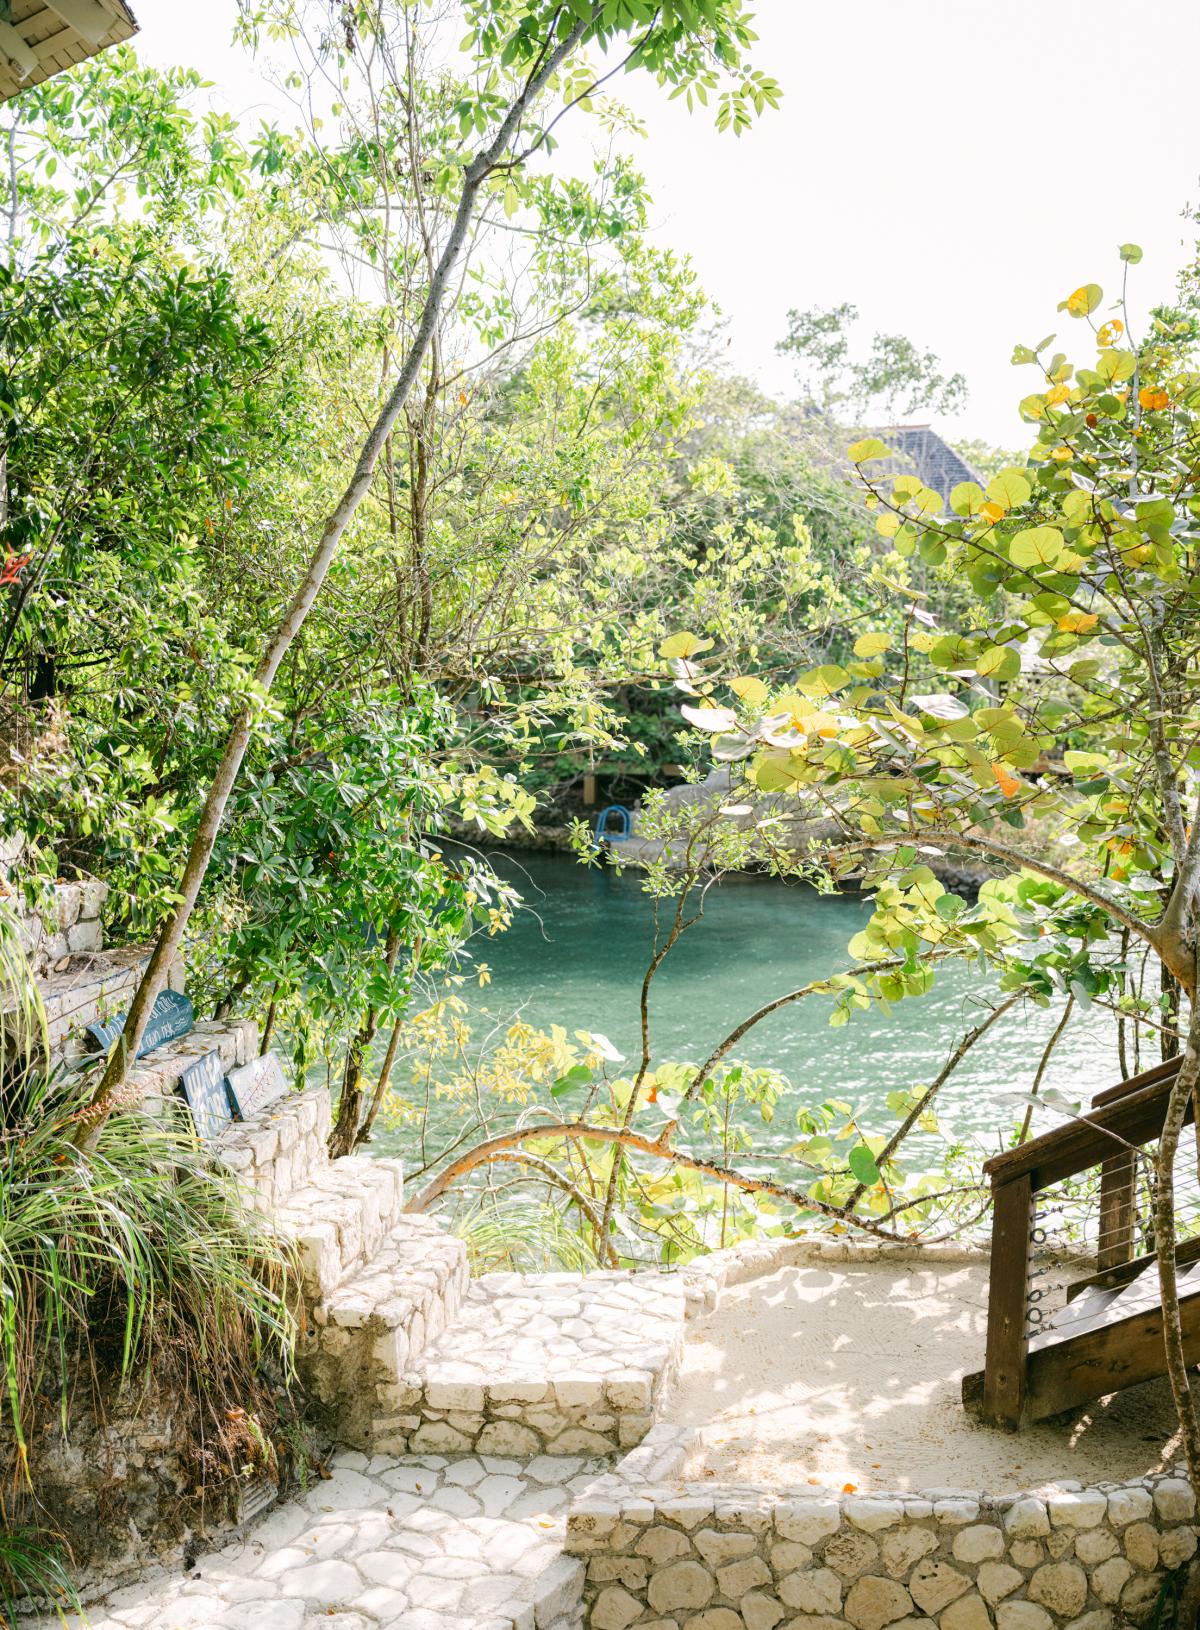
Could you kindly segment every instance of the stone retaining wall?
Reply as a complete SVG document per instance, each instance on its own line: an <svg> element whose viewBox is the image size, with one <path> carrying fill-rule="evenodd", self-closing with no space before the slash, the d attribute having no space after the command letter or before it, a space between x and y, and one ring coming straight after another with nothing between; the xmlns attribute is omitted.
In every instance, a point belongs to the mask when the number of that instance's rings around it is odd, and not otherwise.
<svg viewBox="0 0 1200 1630"><path fill-rule="evenodd" d="M569 1515L567 1550L587 1563L586 1596L591 1630L880 1630L1055 1630L1110 1630L1115 1622L1147 1623L1166 1572L1187 1561L1196 1549L1193 1490L1179 1475L1117 1485L997 1498L948 1488L911 1495L855 1497L796 1490L772 1495L752 1488L600 1482L577 1502Z"/></svg>
<svg viewBox="0 0 1200 1630"><path fill-rule="evenodd" d="M108 893L108 885L96 879L80 882L59 882L53 885L40 909L25 907L17 910L21 942L36 975L42 974L67 956L101 951L103 945L102 912Z"/></svg>
<svg viewBox="0 0 1200 1630"><path fill-rule="evenodd" d="M681 1471L702 1435L692 1428L663 1425L572 1505L565 1549L586 1563L585 1606L589 1630L1111 1630L1118 1624L1147 1625L1166 1574L1191 1559L1197 1547L1194 1495L1183 1471L1087 1488L1067 1480L1044 1492L995 1496L976 1490L933 1488L914 1493L858 1495L809 1486L782 1490L681 1480ZM723 1289L797 1262L921 1256L922 1260L978 1261L984 1253L973 1247L914 1248L818 1238L747 1244L714 1254L687 1268L693 1298L715 1307Z"/></svg>
<svg viewBox="0 0 1200 1630"><path fill-rule="evenodd" d="M295 1190L303 1188L309 1174L326 1165L326 1145L331 1129L331 1097L327 1088L311 1088L278 1100L248 1122L233 1124L221 1133L217 1162L236 1176L248 1203L269 1216Z"/></svg>

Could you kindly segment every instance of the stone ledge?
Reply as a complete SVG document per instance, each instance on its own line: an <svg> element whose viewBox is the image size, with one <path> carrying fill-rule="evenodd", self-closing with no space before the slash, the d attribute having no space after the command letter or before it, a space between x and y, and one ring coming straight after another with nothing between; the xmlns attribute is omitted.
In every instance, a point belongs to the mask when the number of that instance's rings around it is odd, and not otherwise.
<svg viewBox="0 0 1200 1630"><path fill-rule="evenodd" d="M604 1272L583 1275L485 1275L474 1283L455 1323L398 1388L380 1394L380 1405L392 1404L392 1418L380 1420L374 1446L390 1452L479 1453L524 1457L548 1454L612 1455L642 1442L675 1375L681 1353L687 1293L680 1275Z"/></svg>
<svg viewBox="0 0 1200 1630"><path fill-rule="evenodd" d="M247 1121L231 1125L222 1134L215 1151L219 1163L238 1175L249 1203L270 1216L312 1182L312 1174L329 1166L325 1147L331 1124L329 1089L322 1087L295 1092L272 1102ZM241 1021L246 1031L245 1056L236 1062L246 1062L258 1053L258 1030L250 1021Z"/></svg>
<svg viewBox="0 0 1200 1630"><path fill-rule="evenodd" d="M1068 1486L1005 1496L947 1488L860 1497L807 1486L781 1491L670 1480L693 1433L658 1427L644 1446L577 1499L568 1516L566 1550L587 1562L585 1597L593 1630L637 1630L675 1614L696 1630L735 1624L770 1630L876 1630L937 1624L939 1630L1110 1630L1114 1624L1149 1622L1165 1572L1188 1561L1196 1551L1195 1503L1190 1485L1178 1472L1092 1488Z"/></svg>
<svg viewBox="0 0 1200 1630"><path fill-rule="evenodd" d="M39 980L51 1053L79 1058L85 1055L81 1044L71 1045L76 1032L95 1022L105 1022L127 1004L142 975L150 954L150 947L136 946L107 950L83 950L70 954L67 965ZM14 1024L15 1015L7 1012L4 1023L16 1044L26 1049L40 1045L38 1037L19 1033ZM176 962L168 980L172 989L182 989L182 965Z"/></svg>
<svg viewBox="0 0 1200 1630"><path fill-rule="evenodd" d="M989 1262L990 1244L985 1240L957 1245L944 1244L926 1245L898 1243L866 1237L834 1238L828 1233L813 1233L765 1241L747 1241L711 1253L684 1266L679 1275L686 1284L690 1311L713 1311L724 1289L776 1273L782 1267L823 1262L870 1263L881 1261L910 1261L973 1264Z"/></svg>

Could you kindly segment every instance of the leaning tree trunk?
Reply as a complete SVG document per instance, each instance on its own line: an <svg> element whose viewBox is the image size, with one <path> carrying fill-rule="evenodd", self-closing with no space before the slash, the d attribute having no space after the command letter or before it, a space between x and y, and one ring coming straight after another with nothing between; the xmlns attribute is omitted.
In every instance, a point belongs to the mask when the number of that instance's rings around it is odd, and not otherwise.
<svg viewBox="0 0 1200 1630"><path fill-rule="evenodd" d="M413 342L395 384L364 443L351 480L325 524L320 541L284 615L253 676L256 698L269 692L280 665L307 618L350 521L371 487L374 471L389 436L408 399L427 352L486 179L504 157L521 124L565 59L573 52L601 10L598 4L551 48L510 105L492 141L477 153L465 170L462 193L447 240L431 280ZM203 883L226 806L249 744L257 702L240 708L206 797L180 881L177 904L163 924L131 1005L126 1021L76 1133L80 1143L90 1143L109 1114L125 1105L130 1096L127 1080L130 1064L136 1058L152 1008L180 951L186 928Z"/></svg>

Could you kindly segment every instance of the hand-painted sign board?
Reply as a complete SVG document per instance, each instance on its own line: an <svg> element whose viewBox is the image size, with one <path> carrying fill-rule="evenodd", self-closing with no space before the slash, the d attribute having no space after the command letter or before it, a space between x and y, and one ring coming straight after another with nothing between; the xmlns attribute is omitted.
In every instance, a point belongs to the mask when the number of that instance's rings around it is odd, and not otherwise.
<svg viewBox="0 0 1200 1630"><path fill-rule="evenodd" d="M286 1093L288 1085L279 1056L272 1051L253 1059L247 1064L229 1072L228 1082L231 1101L238 1118L245 1120Z"/></svg>
<svg viewBox="0 0 1200 1630"><path fill-rule="evenodd" d="M232 1120L230 1097L227 1089L224 1066L219 1051L214 1049L198 1059L181 1074L180 1085L189 1106L197 1135L206 1140L216 1137Z"/></svg>
<svg viewBox="0 0 1200 1630"><path fill-rule="evenodd" d="M139 1059L151 1051L185 1035L193 1028L194 1008L191 999L182 993L167 989L160 993L151 1012L137 1055ZM122 1033L127 1017L123 1014L106 1024L95 1023L86 1027L86 1032L100 1051L107 1051Z"/></svg>

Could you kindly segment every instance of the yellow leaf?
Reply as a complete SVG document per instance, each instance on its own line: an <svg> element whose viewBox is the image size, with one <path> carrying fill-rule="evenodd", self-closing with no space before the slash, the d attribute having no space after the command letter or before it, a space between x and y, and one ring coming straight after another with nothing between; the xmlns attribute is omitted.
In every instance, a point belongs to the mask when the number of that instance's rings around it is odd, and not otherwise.
<svg viewBox="0 0 1200 1630"><path fill-rule="evenodd" d="M751 676L733 678L730 682L730 687L738 697L754 706L765 700L769 693L768 688L761 679Z"/></svg>
<svg viewBox="0 0 1200 1630"><path fill-rule="evenodd" d="M893 450L878 438L866 438L849 445L848 456L853 463L858 464L875 459L893 456Z"/></svg>
<svg viewBox="0 0 1200 1630"><path fill-rule="evenodd" d="M864 659L869 659L879 655L888 650L892 642L889 634L882 632L869 632L861 635L856 639L854 646L855 655Z"/></svg>
<svg viewBox="0 0 1200 1630"><path fill-rule="evenodd" d="M801 727L806 733L813 734L823 738L829 738L837 735L840 726L836 717L820 712L816 712L805 717L800 721Z"/></svg>
<svg viewBox="0 0 1200 1630"><path fill-rule="evenodd" d="M994 777L1004 795L1010 798L1016 796L1022 789L1024 784L1019 777L1013 775L1002 762L996 761L991 766Z"/></svg>
<svg viewBox="0 0 1200 1630"><path fill-rule="evenodd" d="M1118 318L1113 318L1104 324L1097 333L1097 340L1100 347L1111 347L1124 332L1124 323Z"/></svg>
<svg viewBox="0 0 1200 1630"><path fill-rule="evenodd" d="M1097 625L1099 621L1098 615L1078 612L1069 612L1058 619L1057 627L1060 631L1070 633L1084 633L1089 631Z"/></svg>
<svg viewBox="0 0 1200 1630"><path fill-rule="evenodd" d="M808 698L793 691L778 698L776 706L780 711L790 714L793 719L797 721L810 716L817 711L815 704Z"/></svg>
<svg viewBox="0 0 1200 1630"><path fill-rule="evenodd" d="M1103 292L1100 286L1095 284L1087 284L1076 289L1060 304L1059 309L1065 309L1074 317L1084 317L1090 314L1100 303L1103 297Z"/></svg>
<svg viewBox="0 0 1200 1630"><path fill-rule="evenodd" d="M1045 396L1046 405L1055 406L1069 399L1070 393L1070 387L1065 384L1058 384Z"/></svg>
<svg viewBox="0 0 1200 1630"><path fill-rule="evenodd" d="M702 639L692 633L681 632L670 636L659 645L659 655L667 660L686 659L711 648L714 640L707 638Z"/></svg>
<svg viewBox="0 0 1200 1630"><path fill-rule="evenodd" d="M994 524L1002 520L1006 511L1000 504L990 501L981 505L980 514L991 523Z"/></svg>

